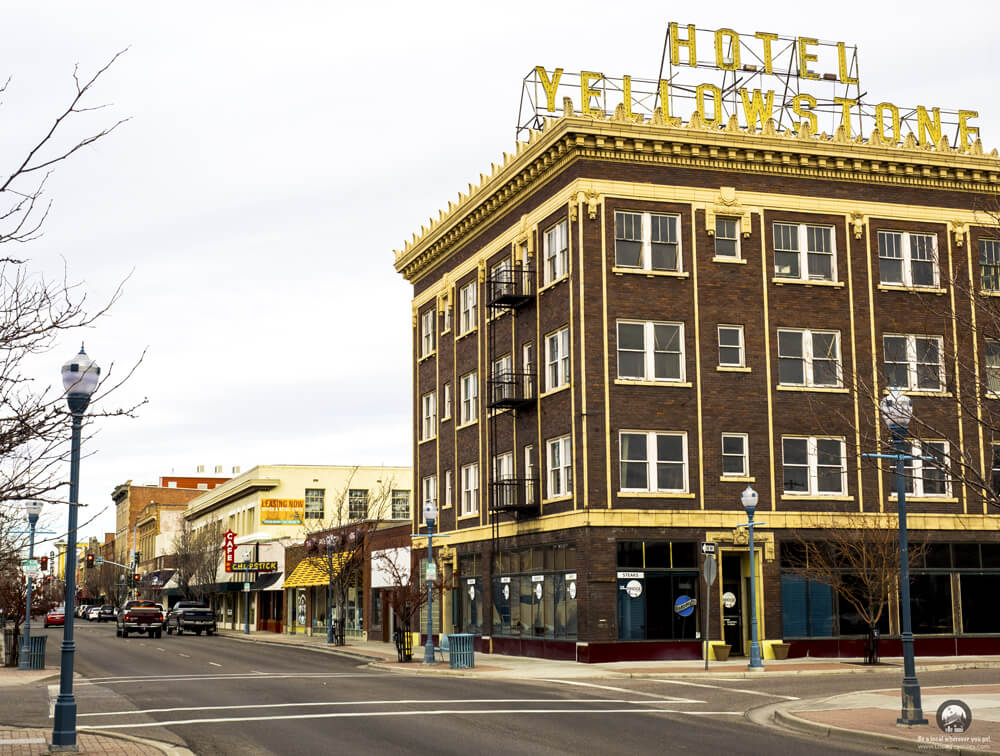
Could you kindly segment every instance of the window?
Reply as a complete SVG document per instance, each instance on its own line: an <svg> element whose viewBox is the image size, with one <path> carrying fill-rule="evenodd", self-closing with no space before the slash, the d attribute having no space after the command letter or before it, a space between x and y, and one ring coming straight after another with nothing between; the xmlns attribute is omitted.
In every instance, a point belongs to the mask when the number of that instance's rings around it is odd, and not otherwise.
<svg viewBox="0 0 1000 756"><path fill-rule="evenodd" d="M515 290L512 263L511 259L508 257L491 267L489 276L491 287L491 301L495 301L496 299L505 295L514 294Z"/></svg>
<svg viewBox="0 0 1000 756"><path fill-rule="evenodd" d="M824 226L798 225L774 223L775 277L803 280L816 280L835 281L835 252L833 244L833 228Z"/></svg>
<svg viewBox="0 0 1000 756"><path fill-rule="evenodd" d="M442 323L442 334L451 331L452 311L450 300L444 303L442 310L442 315L441 319Z"/></svg>
<svg viewBox="0 0 1000 756"><path fill-rule="evenodd" d="M437 475L433 475L422 478L422 492L422 501L421 522L425 521L423 514L423 510L430 506L436 509L437 505Z"/></svg>
<svg viewBox="0 0 1000 756"><path fill-rule="evenodd" d="M526 504L534 504L536 501L536 489L537 485L536 478L536 470L533 445L526 445L524 449L525 496L525 500Z"/></svg>
<svg viewBox="0 0 1000 756"><path fill-rule="evenodd" d="M425 357L431 354L435 351L436 338L435 321L435 312L433 308L421 314L421 343L420 354L421 358Z"/></svg>
<svg viewBox="0 0 1000 756"><path fill-rule="evenodd" d="M932 459L904 459L904 488L908 496L921 497L939 496L944 497L950 496L950 478L947 472L949 444L945 441L925 441L913 441L910 452L913 457L932 457Z"/></svg>
<svg viewBox="0 0 1000 756"><path fill-rule="evenodd" d="M570 435L547 441L548 497L554 498L571 495L573 490L572 469L572 452Z"/></svg>
<svg viewBox="0 0 1000 756"><path fill-rule="evenodd" d="M545 342L546 352L546 373L545 390L550 391L569 384L570 378L569 345L569 331L568 327L548 335Z"/></svg>
<svg viewBox="0 0 1000 756"><path fill-rule="evenodd" d="M992 443L991 481L993 494L1000 495L1000 443Z"/></svg>
<svg viewBox="0 0 1000 756"><path fill-rule="evenodd" d="M463 376L460 380L461 402L460 412L461 414L460 420L462 425L474 422L478 419L478 403L477 399L478 383L477 373L473 372Z"/></svg>
<svg viewBox="0 0 1000 756"><path fill-rule="evenodd" d="M406 520L410 518L410 492L407 490L392 490L391 497L391 518L395 520Z"/></svg>
<svg viewBox="0 0 1000 756"><path fill-rule="evenodd" d="M743 326L718 325L719 366L726 367L745 367L745 361L743 331Z"/></svg>
<svg viewBox="0 0 1000 756"><path fill-rule="evenodd" d="M493 361L492 369L492 379L494 382L494 398L502 398L506 394L514 394L514 379L513 375L512 358L510 354L506 354Z"/></svg>
<svg viewBox="0 0 1000 756"><path fill-rule="evenodd" d="M442 396L441 419L446 420L450 419L452 410L451 403L451 386L450 382L446 382L442 388Z"/></svg>
<svg viewBox="0 0 1000 756"><path fill-rule="evenodd" d="M879 231L878 236L880 283L911 287L934 287L938 285L936 236L926 234L912 234L907 232Z"/></svg>
<svg viewBox="0 0 1000 756"><path fill-rule="evenodd" d="M987 239L979 240L979 246L981 273L980 287L986 291L1000 291L1000 241Z"/></svg>
<svg viewBox="0 0 1000 756"><path fill-rule="evenodd" d="M474 463L461 467L461 474L462 489L461 500L461 515L464 516L478 513L478 464Z"/></svg>
<svg viewBox="0 0 1000 756"><path fill-rule="evenodd" d="M426 440L436 437L436 432L437 421L436 414L436 392L431 391L421 397L421 440Z"/></svg>
<svg viewBox="0 0 1000 756"><path fill-rule="evenodd" d="M886 383L890 388L929 391L944 391L943 337L911 335L883 335L883 341Z"/></svg>
<svg viewBox="0 0 1000 756"><path fill-rule="evenodd" d="M460 314L460 335L467 333L476 328L477 322L477 284L475 281L463 287L459 290Z"/></svg>
<svg viewBox="0 0 1000 756"><path fill-rule="evenodd" d="M680 249L678 233L678 216L669 215L616 211L615 216L615 267L680 272Z"/></svg>
<svg viewBox="0 0 1000 756"><path fill-rule="evenodd" d="M739 231L739 219L733 218L717 218L715 234L715 257L740 259Z"/></svg>
<svg viewBox="0 0 1000 756"><path fill-rule="evenodd" d="M323 519L325 515L325 489L314 489L306 488L304 494L305 503L304 508L304 515L305 519Z"/></svg>
<svg viewBox="0 0 1000 756"><path fill-rule="evenodd" d="M779 384L810 387L833 386L841 386L841 371L839 337L839 331L821 331L778 329Z"/></svg>
<svg viewBox="0 0 1000 756"><path fill-rule="evenodd" d="M619 321L617 325L618 341L618 378L663 381L684 381L684 344L682 323L664 323Z"/></svg>
<svg viewBox="0 0 1000 756"><path fill-rule="evenodd" d="M845 444L842 439L809 437L782 437L784 493L789 494L818 495L827 494L844 495L846 490L847 471L846 467Z"/></svg>
<svg viewBox="0 0 1000 756"><path fill-rule="evenodd" d="M567 221L562 221L546 231L544 235L544 284L549 284L561 278L567 274L568 251Z"/></svg>
<svg viewBox="0 0 1000 756"><path fill-rule="evenodd" d="M365 519L368 515L368 489L349 489L349 495L348 499L349 507L349 519L354 520Z"/></svg>
<svg viewBox="0 0 1000 756"><path fill-rule="evenodd" d="M748 434L730 433L722 433L722 476L745 477L749 475L748 464Z"/></svg>
<svg viewBox="0 0 1000 756"><path fill-rule="evenodd" d="M442 507L451 507L453 503L452 494L452 472L450 469L444 472L444 488L442 500Z"/></svg>
<svg viewBox="0 0 1000 756"><path fill-rule="evenodd" d="M493 463L493 479L496 481L508 481L514 479L513 460L513 452L506 452L494 456Z"/></svg>
<svg viewBox="0 0 1000 756"><path fill-rule="evenodd" d="M621 471L620 487L621 491L668 491L687 492L687 454L685 433L621 432L620 437Z"/></svg>

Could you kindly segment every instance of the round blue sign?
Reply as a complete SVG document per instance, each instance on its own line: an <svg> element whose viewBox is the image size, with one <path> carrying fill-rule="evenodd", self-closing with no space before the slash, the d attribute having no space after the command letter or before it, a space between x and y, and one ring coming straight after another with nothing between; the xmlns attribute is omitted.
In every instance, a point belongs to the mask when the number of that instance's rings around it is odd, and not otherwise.
<svg viewBox="0 0 1000 756"><path fill-rule="evenodd" d="M674 606L674 610L680 617L689 617L694 611L696 601L687 595L680 595L676 600Z"/></svg>

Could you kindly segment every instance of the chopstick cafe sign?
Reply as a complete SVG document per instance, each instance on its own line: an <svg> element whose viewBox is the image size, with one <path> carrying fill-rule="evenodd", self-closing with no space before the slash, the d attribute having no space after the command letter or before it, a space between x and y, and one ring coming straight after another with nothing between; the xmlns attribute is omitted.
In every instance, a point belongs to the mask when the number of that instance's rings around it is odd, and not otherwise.
<svg viewBox="0 0 1000 756"><path fill-rule="evenodd" d="M857 47L803 36L783 36L768 32L741 33L729 28L710 30L669 23L658 79L641 79L626 75L611 77L595 71L569 72L537 66L524 79L517 131L540 128L542 118L564 115L609 116L635 122L652 121L677 126L694 113L708 127L723 128L735 116L739 126L754 132L772 121L778 130L836 135L841 127L845 139L877 133L881 141L898 145L910 131L921 147L938 147L943 140L963 151L979 138L979 129L969 122L980 114L970 109L946 110L936 106L905 107L886 101L867 101L860 89ZM715 72L713 81L699 81L689 74L694 70Z"/></svg>
<svg viewBox="0 0 1000 756"><path fill-rule="evenodd" d="M268 525L301 525L304 520L304 499L260 499L261 524Z"/></svg>
<svg viewBox="0 0 1000 756"><path fill-rule="evenodd" d="M223 544L224 554L225 570L227 573L233 571L233 564L235 557L235 539L237 534L231 530L227 530L224 535L224 546Z"/></svg>

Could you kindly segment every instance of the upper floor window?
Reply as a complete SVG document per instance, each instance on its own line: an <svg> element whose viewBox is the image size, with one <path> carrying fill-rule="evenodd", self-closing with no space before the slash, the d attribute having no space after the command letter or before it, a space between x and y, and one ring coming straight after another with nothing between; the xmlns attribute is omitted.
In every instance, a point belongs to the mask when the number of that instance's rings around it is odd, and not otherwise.
<svg viewBox="0 0 1000 756"><path fill-rule="evenodd" d="M841 386L841 369L839 339L839 331L825 331L778 329L779 384L812 387Z"/></svg>
<svg viewBox="0 0 1000 756"><path fill-rule="evenodd" d="M543 244L544 248L544 273L543 284L549 284L565 276L568 270L568 244L567 221L563 220L545 231Z"/></svg>
<svg viewBox="0 0 1000 756"><path fill-rule="evenodd" d="M460 317L460 335L467 333L475 328L477 324L477 283L474 281L462 287L459 291Z"/></svg>
<svg viewBox="0 0 1000 756"><path fill-rule="evenodd" d="M410 518L410 491L393 489L391 493L391 518L395 520L398 519L405 520Z"/></svg>
<svg viewBox="0 0 1000 756"><path fill-rule="evenodd" d="M452 412L451 382L445 382L442 387L441 418L443 420L447 420L451 418Z"/></svg>
<svg viewBox="0 0 1000 756"><path fill-rule="evenodd" d="M513 458L513 452L506 452L494 456L493 461L493 481L506 481L514 479Z"/></svg>
<svg viewBox="0 0 1000 756"><path fill-rule="evenodd" d="M478 417L478 377L476 371L462 376L460 383L460 390L461 394L460 421L462 425L476 421Z"/></svg>
<svg viewBox="0 0 1000 756"><path fill-rule="evenodd" d="M478 512L478 463L472 463L461 468L461 481L462 485L461 502L461 515L464 516L474 514Z"/></svg>
<svg viewBox="0 0 1000 756"><path fill-rule="evenodd" d="M936 336L911 335L883 335L883 344L886 384L892 388L928 391L943 391L945 380L943 357L943 338Z"/></svg>
<svg viewBox="0 0 1000 756"><path fill-rule="evenodd" d="M433 391L425 394L421 398L421 440L433 439L436 435L437 424L436 403L436 392Z"/></svg>
<svg viewBox="0 0 1000 756"><path fill-rule="evenodd" d="M621 432L620 439L621 471L620 487L621 491L682 492L688 491L686 433L632 432Z"/></svg>
<svg viewBox="0 0 1000 756"><path fill-rule="evenodd" d="M437 505L437 475L423 477L421 484L422 502L421 521L424 521L423 514L423 508L430 506L436 509Z"/></svg>
<svg viewBox="0 0 1000 756"><path fill-rule="evenodd" d="M678 231L679 220L677 216L647 213L616 211L615 216L615 267L680 272L680 247Z"/></svg>
<svg viewBox="0 0 1000 756"><path fill-rule="evenodd" d="M452 312L452 308L450 303L446 303L443 308L441 317L442 325L441 332L444 333L451 330Z"/></svg>
<svg viewBox="0 0 1000 756"><path fill-rule="evenodd" d="M490 296L487 301L488 303L503 295L513 293L514 289L514 282L512 261L510 257L505 257L490 268L490 273L489 277L491 289Z"/></svg>
<svg viewBox="0 0 1000 756"><path fill-rule="evenodd" d="M571 437L569 435L547 441L546 447L547 453L547 464L548 498L554 498L571 495L573 488Z"/></svg>
<svg viewBox="0 0 1000 756"><path fill-rule="evenodd" d="M443 492L441 502L442 508L446 508L451 507L453 503L452 494L452 472L450 468L444 472Z"/></svg>
<svg viewBox="0 0 1000 756"><path fill-rule="evenodd" d="M420 356L424 357L434 352L436 343L435 316L435 310L432 308L422 314L420 319L421 327Z"/></svg>
<svg viewBox="0 0 1000 756"><path fill-rule="evenodd" d="M740 220L736 218L723 218L717 217L714 244L715 257L735 259L739 259L741 255L739 233Z"/></svg>
<svg viewBox="0 0 1000 756"><path fill-rule="evenodd" d="M992 339L986 339L985 344L985 377L986 389L989 393L1000 395L1000 341Z"/></svg>
<svg viewBox="0 0 1000 756"><path fill-rule="evenodd" d="M1000 443L992 443L992 450L991 475L991 481L992 491L994 495L1000 495Z"/></svg>
<svg viewBox="0 0 1000 756"><path fill-rule="evenodd" d="M1000 291L1000 240L982 239L979 243L979 249L981 272L981 288L986 291Z"/></svg>
<svg viewBox="0 0 1000 756"><path fill-rule="evenodd" d="M749 475L748 460L748 435L743 433L723 433L721 438L722 442L722 476L745 477Z"/></svg>
<svg viewBox="0 0 1000 756"><path fill-rule="evenodd" d="M836 258L833 240L833 231L832 227L801 224L774 223L775 277L804 280L836 281Z"/></svg>
<svg viewBox="0 0 1000 756"><path fill-rule="evenodd" d="M950 496L950 477L947 472L949 445L947 441L932 441L924 440L912 442L910 453L915 459L904 459L904 484L906 493L915 497ZM932 457L926 460L922 457Z"/></svg>
<svg viewBox="0 0 1000 756"><path fill-rule="evenodd" d="M305 519L323 519L325 515L325 489L318 489L306 488L304 494L304 515Z"/></svg>
<svg viewBox="0 0 1000 756"><path fill-rule="evenodd" d="M745 367L744 337L743 325L719 325L718 330L718 340L719 354L718 363L720 367Z"/></svg>
<svg viewBox="0 0 1000 756"><path fill-rule="evenodd" d="M786 494L828 495L842 495L846 492L847 474L844 439L834 438L806 437L782 437L783 471L783 489Z"/></svg>
<svg viewBox="0 0 1000 756"><path fill-rule="evenodd" d="M545 390L550 391L569 384L570 377L569 342L569 328L565 327L547 336L545 340L546 358L546 373Z"/></svg>
<svg viewBox="0 0 1000 756"><path fill-rule="evenodd" d="M349 505L349 519L354 520L365 519L368 515L368 495L369 493L367 489L349 489L348 503Z"/></svg>
<svg viewBox="0 0 1000 756"><path fill-rule="evenodd" d="M878 231L880 282L884 284L912 287L936 287L939 281L937 262L937 240L935 235L892 231Z"/></svg>
<svg viewBox="0 0 1000 756"><path fill-rule="evenodd" d="M618 369L619 378L664 381L683 381L685 373L684 366L684 328L682 323L668 323L619 321L617 325Z"/></svg>

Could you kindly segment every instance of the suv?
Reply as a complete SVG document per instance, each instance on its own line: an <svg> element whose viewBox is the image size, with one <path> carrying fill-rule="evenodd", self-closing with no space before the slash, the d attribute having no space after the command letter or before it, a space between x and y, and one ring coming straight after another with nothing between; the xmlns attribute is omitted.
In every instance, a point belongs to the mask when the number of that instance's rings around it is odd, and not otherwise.
<svg viewBox="0 0 1000 756"><path fill-rule="evenodd" d="M217 629L214 611L205 604L197 601L180 601L166 614L165 627L168 635L175 630L179 636L186 630L192 631L199 636L203 630L209 635L214 634Z"/></svg>
<svg viewBox="0 0 1000 756"><path fill-rule="evenodd" d="M111 605L104 605L100 607L97 617L97 622L114 621L116 618L116 614L115 607Z"/></svg>

